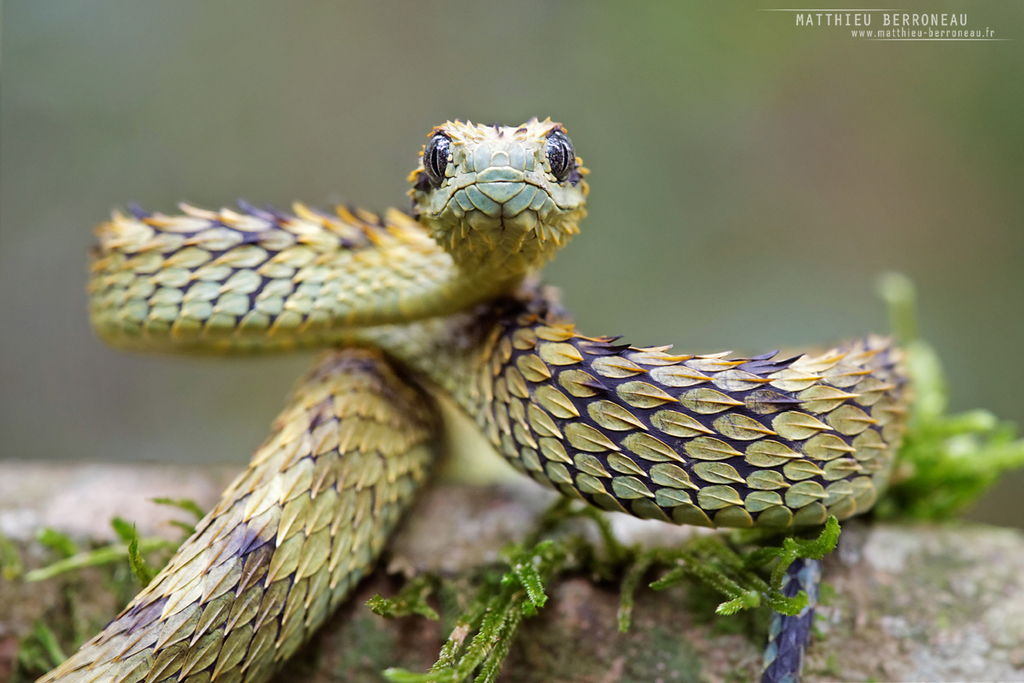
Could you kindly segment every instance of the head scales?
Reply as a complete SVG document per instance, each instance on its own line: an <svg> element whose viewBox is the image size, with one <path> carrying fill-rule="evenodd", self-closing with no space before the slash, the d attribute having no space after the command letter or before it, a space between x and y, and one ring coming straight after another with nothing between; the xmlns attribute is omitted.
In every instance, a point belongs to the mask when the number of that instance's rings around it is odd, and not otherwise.
<svg viewBox="0 0 1024 683"><path fill-rule="evenodd" d="M588 172L573 153L563 179L557 178L548 153L552 135L566 139L561 124L533 119L519 127L484 126L460 121L448 122L433 129L430 140L440 137L441 146L432 145L434 168L444 165L443 175L432 177L425 168L423 152L418 166L410 176L414 215L463 270L470 272L487 271L498 277L515 276L540 267L579 230L578 223L586 214L587 185L583 177Z"/></svg>

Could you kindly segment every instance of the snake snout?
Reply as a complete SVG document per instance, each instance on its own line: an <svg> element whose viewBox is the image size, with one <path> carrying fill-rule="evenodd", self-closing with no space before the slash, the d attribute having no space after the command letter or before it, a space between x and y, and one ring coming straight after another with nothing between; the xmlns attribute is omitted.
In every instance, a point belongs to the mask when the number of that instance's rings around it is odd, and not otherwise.
<svg viewBox="0 0 1024 683"><path fill-rule="evenodd" d="M520 182L502 182L482 183L478 182L476 188L483 194L498 204L504 204L517 195L524 188L524 183Z"/></svg>
<svg viewBox="0 0 1024 683"><path fill-rule="evenodd" d="M534 192L527 183L523 169L512 167L509 153L503 150L491 153L489 166L476 174L475 189L493 203L483 202L473 202L476 207L488 215L496 218L500 216L511 217L516 216L529 206L533 198ZM523 156L512 154L513 158Z"/></svg>

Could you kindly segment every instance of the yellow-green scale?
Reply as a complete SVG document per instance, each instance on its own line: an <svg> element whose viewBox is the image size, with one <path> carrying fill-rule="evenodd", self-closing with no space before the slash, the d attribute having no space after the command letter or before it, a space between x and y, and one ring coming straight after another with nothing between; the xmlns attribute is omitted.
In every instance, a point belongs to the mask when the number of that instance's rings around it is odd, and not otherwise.
<svg viewBox="0 0 1024 683"><path fill-rule="evenodd" d="M538 292L524 291L522 300L511 299L477 313L379 333L378 343L453 396L503 456L535 480L605 509L682 524L709 526L777 528L821 524L829 513L843 519L869 509L886 484L903 431L905 378L899 365L901 354L884 339L872 337L823 354L780 361L674 354L666 347L639 349L577 334L563 316L548 311L558 306Z"/></svg>
<svg viewBox="0 0 1024 683"><path fill-rule="evenodd" d="M327 353L297 388L266 442L170 562L116 619L79 651L40 681L131 683L173 680L192 683L265 681L316 630L372 566L399 517L425 479L435 457L437 418L428 397L398 378L379 352L353 349Z"/></svg>
<svg viewBox="0 0 1024 683"><path fill-rule="evenodd" d="M343 343L353 327L400 322L458 311L514 288L521 275L494 278L482 273L467 274L408 216L392 209L383 220L368 212L339 209L337 215L320 214L296 204L296 214L240 214L227 210L212 212L185 206L186 216L117 215L97 230L101 249L94 251L89 285L90 317L98 334L111 345L133 350L191 353L260 352Z"/></svg>

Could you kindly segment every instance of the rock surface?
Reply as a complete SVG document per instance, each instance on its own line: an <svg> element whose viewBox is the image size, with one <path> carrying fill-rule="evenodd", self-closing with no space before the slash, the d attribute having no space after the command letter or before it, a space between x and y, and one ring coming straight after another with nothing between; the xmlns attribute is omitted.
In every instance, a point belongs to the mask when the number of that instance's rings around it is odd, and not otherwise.
<svg viewBox="0 0 1024 683"><path fill-rule="evenodd" d="M826 606L819 609L818 636L809 650L804 681L1024 681L1024 534L1015 530L975 525L869 525L855 522L845 525L838 551L825 560ZM700 586L682 585L659 594L643 588L638 593L631 632L617 632L618 587L575 576L548 586L550 600L539 616L525 621L501 676L500 681L572 681L599 683L654 681L736 681L757 679L762 644L750 638L763 627L764 612L712 619L708 616L719 599ZM439 483L425 493L392 543L388 559L277 680L286 681L380 681L380 670L395 665L423 671L434 661L443 636L440 624L416 617L388 621L370 613L363 603L375 593L392 595L401 584L398 574L429 569L447 574L495 560L500 547L519 538L551 500L551 493L525 482L483 487ZM0 532L16 542L29 569L45 560L43 549L32 539L37 528L50 525L78 539L111 539L109 520L116 515L135 522L143 535L176 535L169 518L187 519L175 510L147 502L152 496L187 497L209 508L233 475L231 468L183 466L64 465L0 462ZM33 584L0 579L0 683L9 679L19 639L32 628L33 621L67 608L66 591L56 580ZM624 541L674 546L696 531L613 515L615 530ZM98 572L83 572L76 580L87 604L76 607L102 624L116 608Z"/></svg>

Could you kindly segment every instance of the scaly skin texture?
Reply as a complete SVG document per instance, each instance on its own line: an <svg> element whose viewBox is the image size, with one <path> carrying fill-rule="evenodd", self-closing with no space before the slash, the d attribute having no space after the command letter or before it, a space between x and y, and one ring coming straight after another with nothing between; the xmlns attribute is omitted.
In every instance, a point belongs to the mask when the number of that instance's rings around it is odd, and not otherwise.
<svg viewBox="0 0 1024 683"><path fill-rule="evenodd" d="M822 524L830 513L842 519L869 509L886 482L903 427L903 383L898 354L883 338L871 337L820 355L777 361L765 356L749 359L671 353L668 347L635 348L612 339L580 336L548 293L522 289L519 297L501 300L474 313L397 329L377 330L377 343L456 399L500 453L519 470L573 498L582 498L601 508L675 523L706 526L779 528Z"/></svg>
<svg viewBox="0 0 1024 683"><path fill-rule="evenodd" d="M399 517L425 479L434 457L438 420L430 402L413 385L400 379L377 350L347 349L326 354L300 384L263 445L256 452L248 468L227 489L218 505L201 522L170 562L108 627L42 680L83 681L263 681L311 635L372 566Z"/></svg>
<svg viewBox="0 0 1024 683"><path fill-rule="evenodd" d="M578 334L551 290L540 288L532 274L575 234L585 213L586 173L559 124L533 120L515 129L450 122L435 128L413 175L414 218L391 210L383 220L361 210L339 209L333 217L297 205L294 216L248 208L210 212L184 206L184 215L117 214L100 228L89 287L91 320L102 339L126 349L197 353L272 351L315 345L347 346L326 356L300 386L251 463L165 569L108 628L43 680L125 682L263 680L300 645L374 562L402 509L425 477L438 436L433 394L449 394L512 465L541 483L605 509L681 524L780 528L819 524L831 513L842 519L868 509L887 480L902 431L906 397L899 351L873 337L825 353L782 360L671 353L670 347L642 348Z"/></svg>
<svg viewBox="0 0 1024 683"><path fill-rule="evenodd" d="M101 245L94 254L88 289L91 321L98 335L111 345L130 350L199 353L287 351L299 347L323 346L342 342L352 327L404 321L454 312L493 297L515 285L508 279L491 279L459 270L450 257L408 216L392 209L381 219L369 212L338 207L336 216L317 213L297 203L294 216L253 209L248 213L203 211L183 204L184 216L116 214L96 231Z"/></svg>

